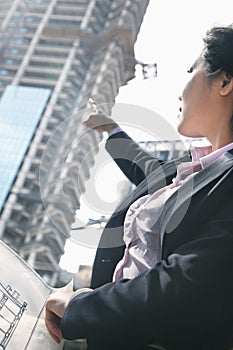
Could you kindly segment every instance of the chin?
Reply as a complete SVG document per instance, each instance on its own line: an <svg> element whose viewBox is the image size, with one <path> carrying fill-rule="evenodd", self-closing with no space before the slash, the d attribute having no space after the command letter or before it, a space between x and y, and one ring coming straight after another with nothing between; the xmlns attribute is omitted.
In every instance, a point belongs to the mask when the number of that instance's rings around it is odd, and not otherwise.
<svg viewBox="0 0 233 350"><path fill-rule="evenodd" d="M177 130L181 135L185 136L190 137L189 134L189 132L187 132L188 130L187 131L182 122L180 124L179 122L177 126Z"/></svg>
<svg viewBox="0 0 233 350"><path fill-rule="evenodd" d="M200 133L190 132L187 131L182 129L183 128L178 128L178 132L183 136L191 138L201 138L206 137Z"/></svg>
<svg viewBox="0 0 233 350"><path fill-rule="evenodd" d="M190 130L193 128L185 128L183 124L179 124L177 128L178 132L183 136L191 138L199 138L204 136L199 133L200 132L195 132L194 130Z"/></svg>

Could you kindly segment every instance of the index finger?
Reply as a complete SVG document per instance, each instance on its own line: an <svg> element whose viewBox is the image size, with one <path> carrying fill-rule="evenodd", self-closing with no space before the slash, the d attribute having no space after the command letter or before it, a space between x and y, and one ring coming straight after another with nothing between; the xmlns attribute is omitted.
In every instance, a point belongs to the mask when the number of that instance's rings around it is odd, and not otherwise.
<svg viewBox="0 0 233 350"><path fill-rule="evenodd" d="M88 101L92 108L94 112L94 113L98 113L98 107L96 101L92 98L94 97L90 97Z"/></svg>

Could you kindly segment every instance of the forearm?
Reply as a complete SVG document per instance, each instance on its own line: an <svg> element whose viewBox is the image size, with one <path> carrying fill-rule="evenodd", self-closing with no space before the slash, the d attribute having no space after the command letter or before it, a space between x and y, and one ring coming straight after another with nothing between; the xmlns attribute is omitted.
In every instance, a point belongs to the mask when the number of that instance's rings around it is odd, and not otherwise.
<svg viewBox="0 0 233 350"><path fill-rule="evenodd" d="M137 185L142 181L163 163L157 159L152 156L141 148L139 144L130 138L124 131L111 135L107 141L106 145L106 149L121 170L131 182Z"/></svg>
<svg viewBox="0 0 233 350"><path fill-rule="evenodd" d="M100 342L119 344L119 348L125 344L132 346L144 345L156 342L166 345L166 341L175 342L181 337L186 337L195 341L200 341L219 326L219 322L226 318L226 307L231 301L232 283L229 279L233 258L232 259L233 240L232 235L228 234L222 226L220 230L217 226L215 235L211 236L210 232L200 234L199 238L181 247L166 259L157 264L154 268L132 280L124 280L114 283L110 283L88 294L84 294L74 298L68 306L62 321L62 333L67 339L85 338ZM128 337L121 337L126 333ZM214 226L209 228L215 230Z"/></svg>
<svg viewBox="0 0 233 350"><path fill-rule="evenodd" d="M159 166L160 162L142 149L139 144L134 141L124 132L115 132L116 129L120 129L119 125L110 117L102 113L99 113L94 115L90 115L88 119L83 122L86 127L90 129L108 133L109 137L106 144L106 149L119 167L129 180L136 185L137 185L142 181L154 170Z"/></svg>
<svg viewBox="0 0 233 350"><path fill-rule="evenodd" d="M205 303L201 303L202 298L207 299L200 295L200 292L193 294L191 286L183 286L180 292L178 283L173 281L166 265L162 264L154 269L139 277L130 281L124 280L106 285L89 294L83 294L71 301L64 315L61 328L64 337L68 339L82 338L86 338L94 343L113 344L120 349L126 344L131 348L145 345L156 342L162 343L164 338L160 335L167 329L167 337L171 337L174 322L177 315L179 315L179 322L185 326L185 320L194 318L197 320L196 310L189 307L190 300L186 295L190 295L192 302L196 304L196 300L204 313L207 314L208 308L204 309ZM190 313L187 317L186 311L188 307ZM127 338L122 335L127 333ZM177 269L176 274L180 273ZM181 337L181 333L177 335Z"/></svg>

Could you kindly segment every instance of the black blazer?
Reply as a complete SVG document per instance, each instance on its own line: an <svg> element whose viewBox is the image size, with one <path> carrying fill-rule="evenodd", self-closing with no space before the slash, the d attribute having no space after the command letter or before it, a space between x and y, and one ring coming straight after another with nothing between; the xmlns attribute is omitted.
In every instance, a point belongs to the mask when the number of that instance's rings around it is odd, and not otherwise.
<svg viewBox="0 0 233 350"><path fill-rule="evenodd" d="M61 327L64 337L68 339L87 338L91 349L96 350L150 349L147 344L158 343L170 350L225 350L233 346L233 278L232 270L233 264L233 151L226 153L186 182L180 189L169 198L163 210L162 245L161 260L150 270L131 280L124 279L114 283L108 283L90 293L84 293L77 296L70 302L62 320ZM114 239L114 234L122 234L121 225L129 203L144 193L160 188L174 176L177 162L162 164L142 152L138 153L137 159L132 162L133 154L137 147L134 142L122 134L126 143L120 142L122 147L127 150L125 158L118 161L129 165L126 170L131 179L137 178L136 172L143 178L132 197L113 215L113 223L109 231L112 239L103 238L101 251L119 249L120 240ZM115 244L115 248L103 248L109 244ZM146 192L141 191L145 184ZM120 217L117 230L117 220Z"/></svg>
<svg viewBox="0 0 233 350"><path fill-rule="evenodd" d="M113 273L116 265L123 255L125 247L123 240L123 226L126 213L130 205L139 198L149 193L153 193L158 189L170 183L172 179L176 174L176 169L179 164L185 161L190 161L190 157L187 155L175 160L165 163L151 156L146 152L124 132L120 132L109 137L106 143L106 148L108 152L125 175L136 187L133 193L126 198L116 209L108 221L102 234L96 254L93 266L91 284L91 288L96 288L112 280Z"/></svg>

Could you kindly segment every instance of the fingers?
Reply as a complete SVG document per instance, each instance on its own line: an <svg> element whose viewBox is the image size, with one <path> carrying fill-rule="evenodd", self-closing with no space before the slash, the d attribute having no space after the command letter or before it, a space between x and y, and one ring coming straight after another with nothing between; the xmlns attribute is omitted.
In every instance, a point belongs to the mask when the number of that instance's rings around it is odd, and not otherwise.
<svg viewBox="0 0 233 350"><path fill-rule="evenodd" d="M72 290L60 290L56 292L55 292L48 297L47 300L45 308L45 323L49 333L54 340L58 343L60 343L61 339L63 338L60 327L61 325L61 320L64 314L66 308L70 299L74 293Z"/></svg>
<svg viewBox="0 0 233 350"><path fill-rule="evenodd" d="M95 114L97 114L98 110L98 108L97 104L93 98L91 96L88 101L92 108Z"/></svg>
<svg viewBox="0 0 233 350"><path fill-rule="evenodd" d="M83 121L84 126L92 130L97 130L95 131L103 132L105 131L109 133L116 127L118 126L111 117L107 115L103 109L98 105L92 97L90 97L88 101L91 107L92 107L93 113L91 113L87 119Z"/></svg>
<svg viewBox="0 0 233 350"><path fill-rule="evenodd" d="M96 114L101 114L106 115L105 111L104 110L101 106L102 105L97 104L93 97L90 97L88 101L95 115Z"/></svg>
<svg viewBox="0 0 233 350"><path fill-rule="evenodd" d="M60 327L61 325L61 318L56 315L51 311L46 308L45 313L45 323L48 331L51 337L59 344L63 337L61 331Z"/></svg>
<svg viewBox="0 0 233 350"><path fill-rule="evenodd" d="M62 292L60 291L50 295L47 300L45 308L45 323L49 333L54 340L58 343L60 343L61 339L63 338L60 327L61 325L61 320L65 310L67 303L67 299L68 301L71 294L72 296L73 292L74 291L64 291Z"/></svg>
<svg viewBox="0 0 233 350"><path fill-rule="evenodd" d="M68 304L73 297L83 292L92 291L92 290L88 288L84 288L76 291L68 290L59 290L49 295L46 302L45 309L45 324L50 335L58 344L63 338L61 330L61 321Z"/></svg>

